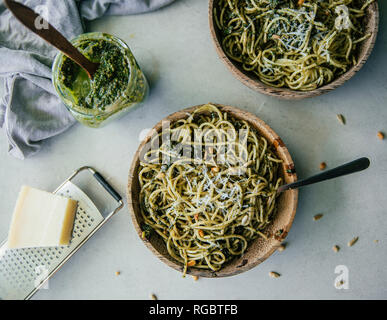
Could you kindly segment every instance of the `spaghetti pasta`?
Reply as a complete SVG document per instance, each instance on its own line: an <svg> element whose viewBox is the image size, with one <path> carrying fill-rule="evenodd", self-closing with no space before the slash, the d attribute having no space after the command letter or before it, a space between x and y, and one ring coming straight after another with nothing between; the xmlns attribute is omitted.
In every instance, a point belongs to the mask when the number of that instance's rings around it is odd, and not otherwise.
<svg viewBox="0 0 387 320"><path fill-rule="evenodd" d="M245 71L252 72L264 83L273 87L284 87L300 91L310 91L329 83L347 71L355 64L359 44L371 36L371 34L365 34L363 24L366 13L366 8L375 0L225 0L217 0L213 12L216 26L220 32L222 47L228 57L240 64Z"/></svg>
<svg viewBox="0 0 387 320"><path fill-rule="evenodd" d="M250 241L260 236L266 238L264 230L276 212L276 190L283 183L279 171L282 161L277 156L265 138L261 136L245 121L235 119L215 106L209 104L198 108L184 119L171 123L160 132L154 134L141 159L139 173L141 211L144 221L143 229L145 236L150 229L157 233L164 241L170 256L184 265L184 275L189 267L201 268L217 271L234 257L242 255L246 250Z"/></svg>

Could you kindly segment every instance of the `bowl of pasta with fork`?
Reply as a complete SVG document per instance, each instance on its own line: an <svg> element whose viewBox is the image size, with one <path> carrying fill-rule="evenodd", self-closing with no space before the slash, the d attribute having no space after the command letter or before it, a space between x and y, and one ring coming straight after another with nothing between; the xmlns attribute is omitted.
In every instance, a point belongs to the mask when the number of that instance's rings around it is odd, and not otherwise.
<svg viewBox="0 0 387 320"><path fill-rule="evenodd" d="M266 259L279 247L289 231L296 213L298 194L296 189L280 193L276 191L281 185L295 182L297 178L294 163L282 139L263 121L249 112L230 106L209 103L185 109L163 119L149 132L138 148L131 166L127 191L128 203L136 231L147 247L159 258L169 266L183 273L204 277L223 277L235 275L251 269Z"/></svg>

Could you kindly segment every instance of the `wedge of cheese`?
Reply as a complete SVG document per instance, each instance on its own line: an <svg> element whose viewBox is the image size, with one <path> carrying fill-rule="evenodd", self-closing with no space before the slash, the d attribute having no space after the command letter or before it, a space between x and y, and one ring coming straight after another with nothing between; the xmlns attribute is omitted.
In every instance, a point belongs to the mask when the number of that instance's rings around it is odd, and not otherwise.
<svg viewBox="0 0 387 320"><path fill-rule="evenodd" d="M77 206L77 201L27 186L22 186L14 211L8 238L8 249L57 246L68 245L71 239L74 222Z"/></svg>

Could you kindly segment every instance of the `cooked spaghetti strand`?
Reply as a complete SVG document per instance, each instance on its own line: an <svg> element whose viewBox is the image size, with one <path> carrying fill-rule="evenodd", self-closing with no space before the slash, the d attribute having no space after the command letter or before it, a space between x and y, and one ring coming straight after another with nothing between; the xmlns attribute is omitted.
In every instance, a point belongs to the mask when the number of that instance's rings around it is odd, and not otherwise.
<svg viewBox="0 0 387 320"><path fill-rule="evenodd" d="M364 30L364 21L367 7L375 0L307 0L303 1L287 0L217 0L215 4L214 12L215 24L221 34L223 48L228 57L241 64L244 70L255 73L262 82L272 87L285 87L300 91L310 91L329 83L350 69L356 62L357 53L359 44L369 38L372 34L366 34Z"/></svg>
<svg viewBox="0 0 387 320"><path fill-rule="evenodd" d="M145 224L143 229L152 228L165 242L169 255L184 265L184 274L189 267L208 269L218 271L223 265L234 257L242 255L251 241L259 236L266 237L263 232L275 213L277 195L276 191L283 182L279 172L282 162L277 156L265 138L261 136L246 121L236 120L225 112L221 112L216 106L209 104L197 109L186 118L175 122L152 138L150 147L142 157L139 174L141 210ZM171 139L165 139L169 135Z"/></svg>

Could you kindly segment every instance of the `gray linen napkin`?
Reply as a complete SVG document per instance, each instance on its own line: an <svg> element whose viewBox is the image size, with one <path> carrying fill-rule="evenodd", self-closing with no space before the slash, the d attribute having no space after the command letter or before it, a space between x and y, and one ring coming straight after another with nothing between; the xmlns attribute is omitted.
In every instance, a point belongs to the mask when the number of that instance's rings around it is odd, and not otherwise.
<svg viewBox="0 0 387 320"><path fill-rule="evenodd" d="M55 91L51 83L51 66L54 58L58 51L42 40L18 22L6 8L4 3L0 0L0 77L4 78L4 94L0 101L0 125L4 130L7 136L10 154L18 158L23 159L39 151L44 140L61 133L69 128L75 121L56 95ZM38 12L69 39L73 38L84 31L82 19L92 20L105 15L121 15L141 13L157 9L175 0L24 0L19 1Z"/></svg>

